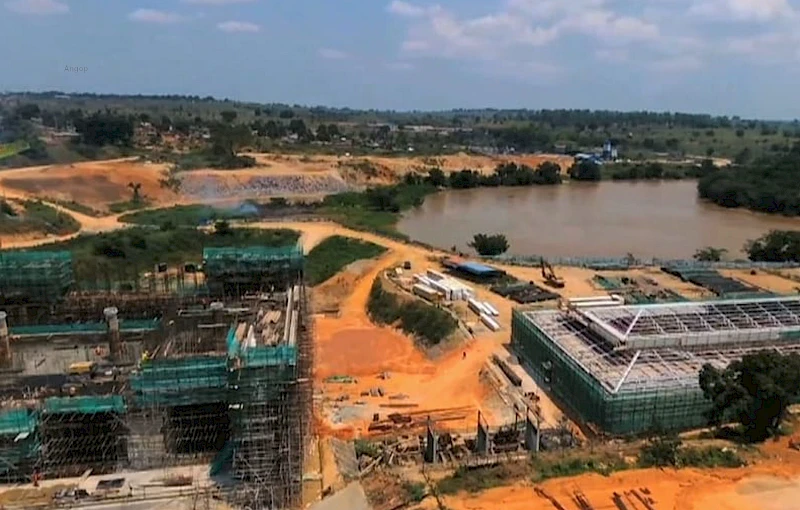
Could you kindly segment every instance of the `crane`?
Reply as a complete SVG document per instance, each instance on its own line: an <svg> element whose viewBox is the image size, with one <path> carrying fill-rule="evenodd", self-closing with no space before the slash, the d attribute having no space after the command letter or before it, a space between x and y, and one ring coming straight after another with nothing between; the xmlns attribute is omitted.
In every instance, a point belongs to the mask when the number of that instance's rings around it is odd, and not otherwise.
<svg viewBox="0 0 800 510"><path fill-rule="evenodd" d="M541 266L542 276L546 284L552 287L557 288L565 288L565 283L563 278L557 276L554 271L552 266L541 257Z"/></svg>

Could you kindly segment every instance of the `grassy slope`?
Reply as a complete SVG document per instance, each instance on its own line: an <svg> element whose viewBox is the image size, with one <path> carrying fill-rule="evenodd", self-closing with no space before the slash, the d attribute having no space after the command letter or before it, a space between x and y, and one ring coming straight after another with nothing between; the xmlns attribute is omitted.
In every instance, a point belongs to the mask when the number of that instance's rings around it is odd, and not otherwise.
<svg viewBox="0 0 800 510"><path fill-rule="evenodd" d="M348 265L358 260L374 258L385 252L385 248L371 243L341 236L333 236L326 239L309 252L306 259L305 270L308 285L317 285L327 280Z"/></svg>

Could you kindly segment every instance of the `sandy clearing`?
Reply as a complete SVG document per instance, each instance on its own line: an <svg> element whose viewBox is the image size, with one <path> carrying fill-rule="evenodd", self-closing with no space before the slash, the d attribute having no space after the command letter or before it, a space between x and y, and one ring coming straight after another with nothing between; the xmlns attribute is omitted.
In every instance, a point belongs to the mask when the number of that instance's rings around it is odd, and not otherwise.
<svg viewBox="0 0 800 510"><path fill-rule="evenodd" d="M139 183L144 197L155 203L167 203L177 198L173 192L160 186L159 182L168 166L161 164L147 164L138 162L135 158L123 159L17 169L5 171L0 175L0 188L16 192L26 197L50 198L81 203L97 210L106 211L109 204L129 200L132 195L128 183Z"/></svg>
<svg viewBox="0 0 800 510"><path fill-rule="evenodd" d="M784 294L796 294L800 288L800 282L798 282L759 270L754 275L748 270L720 270L719 272L724 276L736 279L768 291Z"/></svg>

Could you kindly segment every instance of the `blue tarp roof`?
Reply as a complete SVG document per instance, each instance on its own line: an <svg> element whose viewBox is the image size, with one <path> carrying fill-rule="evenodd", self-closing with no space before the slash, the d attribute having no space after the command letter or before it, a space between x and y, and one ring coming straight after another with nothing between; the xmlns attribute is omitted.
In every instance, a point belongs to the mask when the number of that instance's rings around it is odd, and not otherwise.
<svg viewBox="0 0 800 510"><path fill-rule="evenodd" d="M474 262L466 262L458 264L458 268L464 271L477 275L487 275L491 274L502 273L502 271L498 269L489 266Z"/></svg>

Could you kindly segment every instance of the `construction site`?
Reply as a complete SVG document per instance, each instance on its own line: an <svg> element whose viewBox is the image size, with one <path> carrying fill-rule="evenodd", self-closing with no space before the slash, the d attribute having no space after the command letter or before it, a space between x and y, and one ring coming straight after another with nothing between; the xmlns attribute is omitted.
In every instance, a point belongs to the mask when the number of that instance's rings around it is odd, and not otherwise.
<svg viewBox="0 0 800 510"><path fill-rule="evenodd" d="M73 264L69 252L3 252L0 256L0 431L0 482L15 483L168 468L203 464L229 503L254 508L282 508L299 504L302 496L302 465L311 427L313 343L303 276L304 254L299 247L270 248L211 248L204 250L201 283L170 290L173 286L141 285L144 290L127 292L75 292ZM188 273L157 266L153 274L172 275ZM194 270L187 276L197 283Z"/></svg>
<svg viewBox="0 0 800 510"><path fill-rule="evenodd" d="M643 433L657 426L666 430L681 430L706 426L704 413L710 404L699 387L699 372L706 363L721 369L744 355L766 349L773 349L783 353L800 352L800 297L792 296L637 305L593 306L591 300L567 302L558 310L527 311L520 309L513 310L511 343L540 383L561 405L570 410L591 429L616 435Z"/></svg>

